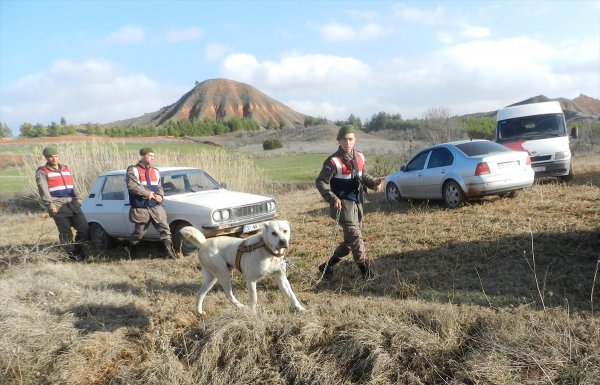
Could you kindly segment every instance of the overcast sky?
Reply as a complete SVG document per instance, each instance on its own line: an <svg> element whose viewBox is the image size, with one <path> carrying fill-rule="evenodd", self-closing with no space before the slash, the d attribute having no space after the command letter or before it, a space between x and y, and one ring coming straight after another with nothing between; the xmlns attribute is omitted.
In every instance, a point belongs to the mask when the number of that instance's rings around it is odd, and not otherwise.
<svg viewBox="0 0 600 385"><path fill-rule="evenodd" d="M600 99L600 0L542 1L171 1L99 1L0 0L0 120L18 134L22 122L48 124L64 117L68 123L105 123L153 112L176 101L195 86L195 82L222 77L246 83L301 113L335 120L347 118L351 113L364 120L381 111L400 115L404 118L420 118L430 108L446 107L452 115L489 111L535 96L575 98L581 94Z"/></svg>

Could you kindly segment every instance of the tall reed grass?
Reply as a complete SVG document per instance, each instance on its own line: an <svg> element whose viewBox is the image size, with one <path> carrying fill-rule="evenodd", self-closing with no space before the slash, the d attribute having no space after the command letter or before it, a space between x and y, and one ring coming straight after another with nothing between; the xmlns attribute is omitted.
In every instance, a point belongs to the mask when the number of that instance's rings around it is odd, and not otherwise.
<svg viewBox="0 0 600 385"><path fill-rule="evenodd" d="M203 169L219 182L225 183L228 189L265 194L272 194L274 187L266 178L249 157L218 148L205 148L199 146L198 151L193 153L182 153L176 152L156 153L155 166L171 166L194 167ZM59 148L60 163L67 165L74 175L76 184L83 196L87 195L94 181L99 174L112 170L123 169L138 162L140 155L125 148L124 143L120 141L104 142L86 142L61 144ZM31 153L23 155L23 163L19 167L19 173L26 180L25 190L37 196L37 187L35 183L34 175L37 168L45 163L45 159L41 155L44 147L40 146Z"/></svg>

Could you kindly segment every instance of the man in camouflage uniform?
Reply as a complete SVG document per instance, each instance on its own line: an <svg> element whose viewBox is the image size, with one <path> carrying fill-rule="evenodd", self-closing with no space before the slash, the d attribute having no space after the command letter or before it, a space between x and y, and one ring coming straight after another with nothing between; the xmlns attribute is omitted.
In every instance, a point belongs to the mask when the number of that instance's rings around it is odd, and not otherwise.
<svg viewBox="0 0 600 385"><path fill-rule="evenodd" d="M61 244L70 244L76 241L70 251L74 257L84 257L84 251L83 244L88 241L89 230L87 221L81 209L82 198L71 173L67 166L59 163L59 153L57 147L51 146L43 149L43 155L46 159L46 164L36 169L35 178L40 197L49 214L54 220L59 232L59 239ZM76 235L74 240L71 227L75 229Z"/></svg>
<svg viewBox="0 0 600 385"><path fill-rule="evenodd" d="M176 254L173 248L170 229L167 220L166 212L162 204L164 193L160 177L160 171L153 166L155 153L151 148L142 148L139 152L141 158L138 164L127 167L126 181L131 207L130 206L129 219L134 225L134 230L130 237L129 243L129 248L133 256L137 256L136 247L151 223L160 234L160 238L163 242L169 256L175 258Z"/></svg>
<svg viewBox="0 0 600 385"><path fill-rule="evenodd" d="M361 228L363 216L363 191L367 187L379 192L381 188L381 179L374 178L365 172L365 159L363 154L353 148L356 142L355 128L351 125L345 125L338 132L337 139L339 146L337 151L325 160L322 170L316 180L316 187L323 198L329 203L331 217L338 220L343 230L344 240L335 250L333 254L326 262L319 266L319 270L325 279L330 279L333 274L333 266L351 252L363 278L370 278L372 274L365 251Z"/></svg>

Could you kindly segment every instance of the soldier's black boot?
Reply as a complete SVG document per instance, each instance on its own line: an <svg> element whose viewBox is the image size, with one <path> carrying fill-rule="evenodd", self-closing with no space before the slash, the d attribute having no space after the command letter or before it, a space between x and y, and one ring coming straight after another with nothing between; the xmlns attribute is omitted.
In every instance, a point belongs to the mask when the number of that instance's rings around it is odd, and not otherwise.
<svg viewBox="0 0 600 385"><path fill-rule="evenodd" d="M173 246L172 240L171 239L167 239L162 241L169 257L174 259L178 258L178 256Z"/></svg>
<svg viewBox="0 0 600 385"><path fill-rule="evenodd" d="M138 248L137 243L133 243L131 242L127 244L127 249L129 253L131 258L137 258L138 254L137 249Z"/></svg>
<svg viewBox="0 0 600 385"><path fill-rule="evenodd" d="M328 261L322 264L318 267L319 271L322 275L323 278L327 280L331 279L333 276L333 266L339 262L340 258L336 256L331 256Z"/></svg>
<svg viewBox="0 0 600 385"><path fill-rule="evenodd" d="M374 275L369 263L367 262L358 262L356 263L360 271L361 277L361 278L366 279L370 279L374 277Z"/></svg>
<svg viewBox="0 0 600 385"><path fill-rule="evenodd" d="M78 260L87 258L86 257L84 247L84 245L79 243L78 243L73 246L73 248L72 255Z"/></svg>

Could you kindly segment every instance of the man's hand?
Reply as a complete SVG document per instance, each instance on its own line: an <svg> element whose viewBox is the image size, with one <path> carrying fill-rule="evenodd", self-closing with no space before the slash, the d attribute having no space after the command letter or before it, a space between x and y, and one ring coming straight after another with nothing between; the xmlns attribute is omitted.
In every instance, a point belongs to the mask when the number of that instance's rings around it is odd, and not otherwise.
<svg viewBox="0 0 600 385"><path fill-rule="evenodd" d="M338 210L341 210L342 206L341 200L336 198L336 200L334 204L334 208Z"/></svg>
<svg viewBox="0 0 600 385"><path fill-rule="evenodd" d="M163 200L163 196L156 194L155 193L154 198L158 203L161 203Z"/></svg>
<svg viewBox="0 0 600 385"><path fill-rule="evenodd" d="M382 178L378 178L375 183L374 190L375 192L379 192L381 190L382 186L383 179Z"/></svg>
<svg viewBox="0 0 600 385"><path fill-rule="evenodd" d="M49 210L49 214L52 218L53 217L56 215L57 211L58 211L56 207L51 207Z"/></svg>

